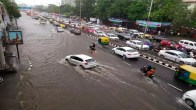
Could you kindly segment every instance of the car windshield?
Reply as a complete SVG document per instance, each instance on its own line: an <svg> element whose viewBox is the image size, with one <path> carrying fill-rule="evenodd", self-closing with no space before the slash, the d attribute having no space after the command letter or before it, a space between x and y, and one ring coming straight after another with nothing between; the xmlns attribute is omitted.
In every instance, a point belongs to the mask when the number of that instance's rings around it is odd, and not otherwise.
<svg viewBox="0 0 196 110"><path fill-rule="evenodd" d="M84 60L89 63L91 62L95 62L95 60L93 59L87 59L89 60Z"/></svg>
<svg viewBox="0 0 196 110"><path fill-rule="evenodd" d="M137 42L137 45L142 45L142 42Z"/></svg>
<svg viewBox="0 0 196 110"><path fill-rule="evenodd" d="M115 35L110 35L110 37L118 37Z"/></svg>
<svg viewBox="0 0 196 110"><path fill-rule="evenodd" d="M181 56L179 57L186 58L192 58L186 54L182 53L177 55Z"/></svg>
<svg viewBox="0 0 196 110"><path fill-rule="evenodd" d="M137 52L137 51L133 49L129 49L129 50L126 51L128 52Z"/></svg>

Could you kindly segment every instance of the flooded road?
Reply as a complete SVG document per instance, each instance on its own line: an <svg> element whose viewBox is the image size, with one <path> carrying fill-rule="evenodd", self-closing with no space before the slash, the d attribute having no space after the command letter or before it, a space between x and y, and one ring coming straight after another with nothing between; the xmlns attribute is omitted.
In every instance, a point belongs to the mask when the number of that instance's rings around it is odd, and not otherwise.
<svg viewBox="0 0 196 110"><path fill-rule="evenodd" d="M93 40L83 36L76 36L71 34L67 31L60 33L55 32L54 27L50 24L41 25L38 21L33 19L30 17L24 14L18 21L20 27L23 32L24 44L19 46L21 57L21 69L19 72L20 80L18 97L20 101L21 110L136 110L187 110L187 108L181 104L180 97L177 97L178 92L172 89L167 87L165 83L160 80L156 83L149 79L144 77L138 70L135 65L129 65L120 58L107 52L101 47L97 47L97 51L94 57L100 65L95 68L85 70L78 66L72 65L65 61L65 56L73 54L85 54L90 55L89 53L88 46L93 42Z"/></svg>

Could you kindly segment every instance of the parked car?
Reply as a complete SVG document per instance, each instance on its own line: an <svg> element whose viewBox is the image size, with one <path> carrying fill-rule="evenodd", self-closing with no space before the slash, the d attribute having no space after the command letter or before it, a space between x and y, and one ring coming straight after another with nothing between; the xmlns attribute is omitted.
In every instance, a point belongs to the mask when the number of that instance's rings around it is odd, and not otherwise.
<svg viewBox="0 0 196 110"><path fill-rule="evenodd" d="M157 42L160 42L165 39L167 39L165 37L161 36L156 36L152 38Z"/></svg>
<svg viewBox="0 0 196 110"><path fill-rule="evenodd" d="M107 37L111 40L116 40L114 41L119 40L119 37L116 37L118 36L112 33L107 33L106 36L107 34L106 38Z"/></svg>
<svg viewBox="0 0 196 110"><path fill-rule="evenodd" d="M141 32L137 32L132 34L131 33L131 38L140 38L145 34Z"/></svg>
<svg viewBox="0 0 196 110"><path fill-rule="evenodd" d="M160 57L170 60L176 62L180 64L186 64L194 66L196 66L196 60L188 55L180 51L174 50L160 50L158 54Z"/></svg>
<svg viewBox="0 0 196 110"><path fill-rule="evenodd" d="M149 50L149 46L147 45L146 45L140 41L138 40L129 40L125 43L129 46L140 50ZM143 44L143 48L142 46Z"/></svg>
<svg viewBox="0 0 196 110"><path fill-rule="evenodd" d="M145 45L148 45L149 47L149 49L153 49L154 44L148 39L141 39L141 41L143 41Z"/></svg>
<svg viewBox="0 0 196 110"><path fill-rule="evenodd" d="M121 39L130 39L132 36L130 34L126 33L117 33L117 36Z"/></svg>
<svg viewBox="0 0 196 110"><path fill-rule="evenodd" d="M180 48L184 47L175 41L167 39L165 39L161 41L160 44L164 47L166 47L172 49L180 50Z"/></svg>
<svg viewBox="0 0 196 110"><path fill-rule="evenodd" d="M56 31L59 32L64 32L64 29L61 27L56 27Z"/></svg>
<svg viewBox="0 0 196 110"><path fill-rule="evenodd" d="M180 44L188 49L191 49L196 50L196 42L195 42L188 40L180 40L179 43Z"/></svg>
<svg viewBox="0 0 196 110"><path fill-rule="evenodd" d="M65 60L72 64L79 66L80 66L86 69L89 68L96 67L97 65L96 60L89 56L83 54L80 54L76 55L70 55L65 57Z"/></svg>
<svg viewBox="0 0 196 110"><path fill-rule="evenodd" d="M182 100L185 101L186 104L193 108L196 108L196 90L192 90L185 92L183 95Z"/></svg>
<svg viewBox="0 0 196 110"><path fill-rule="evenodd" d="M94 33L96 36L107 36L104 32L99 30L95 30Z"/></svg>
<svg viewBox="0 0 196 110"><path fill-rule="evenodd" d="M140 56L139 52L132 48L128 47L117 47L112 49L113 53L117 54L124 57L123 58L123 59L130 58L138 58Z"/></svg>
<svg viewBox="0 0 196 110"><path fill-rule="evenodd" d="M78 29L73 28L70 30L70 34L71 33L75 35L81 35L81 31Z"/></svg>
<svg viewBox="0 0 196 110"><path fill-rule="evenodd" d="M95 30L91 28L86 28L83 30L87 33L94 33Z"/></svg>
<svg viewBox="0 0 196 110"><path fill-rule="evenodd" d="M118 27L116 30L116 31L121 32L125 32L127 29L128 28Z"/></svg>

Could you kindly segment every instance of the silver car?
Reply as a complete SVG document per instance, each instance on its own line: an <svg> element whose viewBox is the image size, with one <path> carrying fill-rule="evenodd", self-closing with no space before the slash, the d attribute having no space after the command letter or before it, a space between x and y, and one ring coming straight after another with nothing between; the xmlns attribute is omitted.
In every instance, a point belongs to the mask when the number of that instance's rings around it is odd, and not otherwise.
<svg viewBox="0 0 196 110"><path fill-rule="evenodd" d="M174 50L160 50L158 54L160 57L171 60L172 61L176 62L180 64L186 64L194 66L196 66L196 60L193 58L192 58L188 55L180 51Z"/></svg>

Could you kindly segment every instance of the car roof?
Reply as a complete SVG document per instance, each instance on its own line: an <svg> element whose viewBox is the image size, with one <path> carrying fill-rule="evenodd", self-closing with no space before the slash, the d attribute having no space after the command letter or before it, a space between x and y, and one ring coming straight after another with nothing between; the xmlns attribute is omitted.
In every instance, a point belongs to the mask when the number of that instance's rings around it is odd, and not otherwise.
<svg viewBox="0 0 196 110"><path fill-rule="evenodd" d="M179 41L189 42L196 43L194 41L188 40L181 40Z"/></svg>
<svg viewBox="0 0 196 110"><path fill-rule="evenodd" d="M136 42L140 42L142 41L136 40L130 40Z"/></svg>
<svg viewBox="0 0 196 110"><path fill-rule="evenodd" d="M82 58L84 60L90 59L94 59L92 57L82 54L78 54L76 55L72 55L80 58Z"/></svg>
<svg viewBox="0 0 196 110"><path fill-rule="evenodd" d="M126 50L135 50L133 48L129 47L120 47L118 48L122 48Z"/></svg>
<svg viewBox="0 0 196 110"><path fill-rule="evenodd" d="M184 53L183 52L175 50L165 50L168 52L172 52L178 54Z"/></svg>

